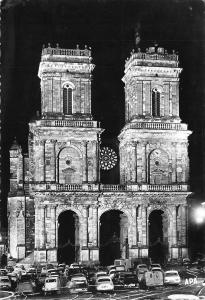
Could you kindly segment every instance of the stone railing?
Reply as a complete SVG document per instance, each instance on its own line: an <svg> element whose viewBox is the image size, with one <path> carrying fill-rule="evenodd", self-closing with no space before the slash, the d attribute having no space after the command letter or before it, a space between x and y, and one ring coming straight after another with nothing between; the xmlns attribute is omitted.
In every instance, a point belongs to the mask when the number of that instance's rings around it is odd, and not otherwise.
<svg viewBox="0 0 205 300"><path fill-rule="evenodd" d="M117 185L107 184L101 184L100 186L100 190L103 191L125 191L127 190L127 186L125 185L119 185L115 184Z"/></svg>
<svg viewBox="0 0 205 300"><path fill-rule="evenodd" d="M187 130L187 126L186 124L176 123L169 123L151 122L137 122L135 123L129 123L125 125L125 128L128 129L146 129L163 130Z"/></svg>
<svg viewBox="0 0 205 300"><path fill-rule="evenodd" d="M41 124L42 126L51 127L76 127L93 128L98 128L100 127L100 123L97 121L87 121L81 120L83 121L67 120L41 120Z"/></svg>
<svg viewBox="0 0 205 300"><path fill-rule="evenodd" d="M140 51L140 49L136 52L132 51L131 54L130 58L128 58L125 64L125 68L128 68L133 62L137 60L146 61L150 60L155 61L163 61L170 62L172 66L177 67L178 65L178 55L174 53L172 54L168 54L168 53L164 51L164 53L158 53L154 52L150 53L149 52L145 53Z"/></svg>
<svg viewBox="0 0 205 300"><path fill-rule="evenodd" d="M67 49L59 48L59 46L57 43L56 48L51 47L49 43L48 46L48 47L42 49L42 56L45 55L55 55L72 56L91 56L91 51L89 47L89 50L85 44L85 49L79 49L79 45L76 46L76 49Z"/></svg>
<svg viewBox="0 0 205 300"><path fill-rule="evenodd" d="M185 184L160 185L144 184L127 184L123 185L119 184L114 185L110 184L85 183L79 184L68 184L48 183L31 183L30 187L32 191L40 191L38 192L49 191L63 192L70 191L81 191L90 192L94 191L99 192L188 192L189 190L189 185Z"/></svg>

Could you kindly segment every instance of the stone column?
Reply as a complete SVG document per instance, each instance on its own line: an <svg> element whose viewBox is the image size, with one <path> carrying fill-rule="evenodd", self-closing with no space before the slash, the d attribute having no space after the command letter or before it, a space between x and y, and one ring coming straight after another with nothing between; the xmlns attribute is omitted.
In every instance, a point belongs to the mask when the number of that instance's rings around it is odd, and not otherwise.
<svg viewBox="0 0 205 300"><path fill-rule="evenodd" d="M173 112L172 105L173 107L172 102L172 86L170 82L169 85L169 116L172 116Z"/></svg>
<svg viewBox="0 0 205 300"><path fill-rule="evenodd" d="M142 242L143 246L146 246L147 244L147 235L148 237L147 230L147 208L146 206L142 206L141 211L142 228Z"/></svg>
<svg viewBox="0 0 205 300"><path fill-rule="evenodd" d="M39 209L40 216L39 225L39 232L40 244L40 248L45 248L45 206L41 205Z"/></svg>
<svg viewBox="0 0 205 300"><path fill-rule="evenodd" d="M81 237L80 236L81 246L86 247L87 247L88 239L88 212L87 207L83 207L82 217L80 225Z"/></svg>
<svg viewBox="0 0 205 300"><path fill-rule="evenodd" d="M136 245L137 243L137 216L136 207L132 207L132 218L131 222L132 230L132 245Z"/></svg>
<svg viewBox="0 0 205 300"><path fill-rule="evenodd" d="M56 205L51 205L50 220L50 246L51 248L55 248L56 246Z"/></svg>
<svg viewBox="0 0 205 300"><path fill-rule="evenodd" d="M176 246L177 242L177 227L176 212L176 206L173 206L172 209L172 220L171 224L172 228L172 245L175 246Z"/></svg>
<svg viewBox="0 0 205 300"><path fill-rule="evenodd" d="M172 144L172 183L176 183L177 179L176 173L177 161L177 157L176 144L174 141Z"/></svg>
<svg viewBox="0 0 205 300"><path fill-rule="evenodd" d="M181 241L182 245L187 246L187 206L185 205L181 205Z"/></svg>
<svg viewBox="0 0 205 300"><path fill-rule="evenodd" d="M92 221L93 227L92 225L93 235L93 246L98 246L98 212L97 207L93 207L92 210L92 216L93 216Z"/></svg>
<svg viewBox="0 0 205 300"><path fill-rule="evenodd" d="M52 140L50 141L51 143L51 153L52 151L51 160L51 171L50 169L51 175L51 181L55 182L56 180L56 155L55 151L56 153L55 148L56 140Z"/></svg>
<svg viewBox="0 0 205 300"><path fill-rule="evenodd" d="M39 249L40 245L39 229L39 224L41 216L40 215L40 210L38 205L35 205L35 248L38 249Z"/></svg>
<svg viewBox="0 0 205 300"><path fill-rule="evenodd" d="M45 164L44 166L45 162L45 140L41 140L40 143L40 152L39 161L40 159L39 164L39 180L41 181L45 181Z"/></svg>
<svg viewBox="0 0 205 300"><path fill-rule="evenodd" d="M142 176L145 183L148 183L149 180L148 176L149 178L148 169L148 155L149 147L149 143L145 143L147 144L144 144L144 162L143 166L144 164L143 176Z"/></svg>
<svg viewBox="0 0 205 300"><path fill-rule="evenodd" d="M136 155L135 144L133 141L130 146L131 154L131 163L132 161L131 170L132 170L131 177L131 182L134 183L136 182Z"/></svg>
<svg viewBox="0 0 205 300"><path fill-rule="evenodd" d="M83 166L84 164L83 169L84 169L83 176L83 182L88 182L88 171L87 156L87 143L88 142L84 141L84 155Z"/></svg>
<svg viewBox="0 0 205 300"><path fill-rule="evenodd" d="M126 258L126 248L128 241L128 223L127 216L125 214L121 214L120 217L120 244L121 256L122 258Z"/></svg>
<svg viewBox="0 0 205 300"><path fill-rule="evenodd" d="M137 175L137 183L142 183L142 147L141 143L137 142L137 151L136 149L137 155L137 165L136 167L137 171L136 169Z"/></svg>
<svg viewBox="0 0 205 300"><path fill-rule="evenodd" d="M138 242L142 244L142 207L140 204L138 207L138 211L137 224L137 228Z"/></svg>

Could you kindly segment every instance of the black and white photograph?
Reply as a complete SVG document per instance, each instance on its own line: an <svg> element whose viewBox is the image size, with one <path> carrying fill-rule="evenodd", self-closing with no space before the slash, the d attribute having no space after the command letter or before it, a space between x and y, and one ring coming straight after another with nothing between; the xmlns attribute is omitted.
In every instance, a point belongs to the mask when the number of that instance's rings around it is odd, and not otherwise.
<svg viewBox="0 0 205 300"><path fill-rule="evenodd" d="M0 157L0 299L25 299L30 300L53 299L168 300L183 300L205 299L205 0L1 0L1 56Z"/></svg>

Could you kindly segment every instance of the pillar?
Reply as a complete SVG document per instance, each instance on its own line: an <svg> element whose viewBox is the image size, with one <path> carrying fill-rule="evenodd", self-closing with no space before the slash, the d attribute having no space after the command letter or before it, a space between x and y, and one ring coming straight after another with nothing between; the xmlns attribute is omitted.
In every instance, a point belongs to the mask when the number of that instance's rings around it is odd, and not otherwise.
<svg viewBox="0 0 205 300"><path fill-rule="evenodd" d="M85 247L87 247L88 239L88 208L86 207L84 208L83 209L83 213L81 226L80 225L81 231L81 238L80 238L82 246Z"/></svg>
<svg viewBox="0 0 205 300"><path fill-rule="evenodd" d="M45 164L44 166L45 158L45 141L43 140L41 141L40 142L40 149L39 164L39 181L45 181Z"/></svg>
<svg viewBox="0 0 205 300"><path fill-rule="evenodd" d="M50 246L51 248L55 248L56 246L56 205L51 205L50 210Z"/></svg>
<svg viewBox="0 0 205 300"><path fill-rule="evenodd" d="M172 245L175 246L177 245L177 227L176 212L176 206L173 206L172 209L172 224L171 222L172 226Z"/></svg>
<svg viewBox="0 0 205 300"><path fill-rule="evenodd" d="M40 215L40 211L39 206L35 205L35 248L38 249L39 249L40 245L39 232L39 225Z"/></svg>
<svg viewBox="0 0 205 300"><path fill-rule="evenodd" d="M40 248L45 248L45 206L41 205L39 208L40 219L39 220L39 230Z"/></svg>
<svg viewBox="0 0 205 300"><path fill-rule="evenodd" d="M82 215L80 219L79 230L80 228L79 236L80 242L79 240L80 248L80 260L83 262L88 262L89 260L89 255L88 242L89 240L88 223L89 207L83 207L82 210Z"/></svg>
<svg viewBox="0 0 205 300"><path fill-rule="evenodd" d="M83 175L83 182L88 182L88 171L87 156L87 143L88 142L84 141L84 154L83 158L84 156L83 164L84 168Z"/></svg>
<svg viewBox="0 0 205 300"><path fill-rule="evenodd" d="M128 243L128 223L127 216L125 214L121 214L120 217L120 243L121 253L121 257L125 259L126 258L127 258L126 248Z"/></svg>
<svg viewBox="0 0 205 300"><path fill-rule="evenodd" d="M92 221L93 227L92 225L93 229L93 244L94 246L98 246L98 211L97 207L93 207L92 209L93 219L93 223Z"/></svg>
<svg viewBox="0 0 205 300"><path fill-rule="evenodd" d="M187 206L185 205L181 205L181 241L182 245L187 246Z"/></svg>
<svg viewBox="0 0 205 300"><path fill-rule="evenodd" d="M136 245L137 243L137 212L136 207L133 207L132 210L132 222L131 220L132 232L131 230L132 234L132 245Z"/></svg>
<svg viewBox="0 0 205 300"><path fill-rule="evenodd" d="M135 144L133 141L130 145L131 157L131 163L132 161L131 168L132 171L131 176L131 182L134 183L136 182L136 153Z"/></svg>

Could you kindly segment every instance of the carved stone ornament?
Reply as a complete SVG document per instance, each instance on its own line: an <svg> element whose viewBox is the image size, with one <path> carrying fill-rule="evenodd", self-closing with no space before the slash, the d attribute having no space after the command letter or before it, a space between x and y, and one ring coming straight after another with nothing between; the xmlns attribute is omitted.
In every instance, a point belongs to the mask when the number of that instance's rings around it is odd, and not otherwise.
<svg viewBox="0 0 205 300"><path fill-rule="evenodd" d="M156 197L149 197L149 201L152 206L153 204L156 205L165 205L166 207L167 203L167 199L163 197L165 196L164 195L162 196L163 198L160 197L160 195Z"/></svg>
<svg viewBox="0 0 205 300"><path fill-rule="evenodd" d="M132 207L132 203L129 203L125 200L127 199L116 198L116 194L114 200L111 195L111 197L100 197L98 200L98 204L100 208L117 209L126 208L130 208Z"/></svg>

